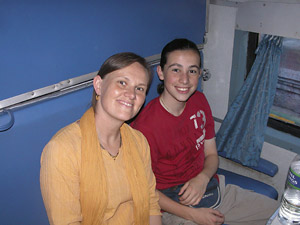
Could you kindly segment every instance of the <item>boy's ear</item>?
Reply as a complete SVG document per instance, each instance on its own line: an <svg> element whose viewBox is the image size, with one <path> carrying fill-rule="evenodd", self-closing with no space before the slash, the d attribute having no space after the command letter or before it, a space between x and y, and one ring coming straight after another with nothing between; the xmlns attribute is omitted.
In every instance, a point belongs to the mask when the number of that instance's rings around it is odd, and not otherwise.
<svg viewBox="0 0 300 225"><path fill-rule="evenodd" d="M100 95L101 93L101 85L103 80L102 79L99 75L98 75L94 77L93 82L93 86L95 91L97 95Z"/></svg>
<svg viewBox="0 0 300 225"><path fill-rule="evenodd" d="M157 66L157 73L160 80L164 80L164 77L163 72L161 66Z"/></svg>

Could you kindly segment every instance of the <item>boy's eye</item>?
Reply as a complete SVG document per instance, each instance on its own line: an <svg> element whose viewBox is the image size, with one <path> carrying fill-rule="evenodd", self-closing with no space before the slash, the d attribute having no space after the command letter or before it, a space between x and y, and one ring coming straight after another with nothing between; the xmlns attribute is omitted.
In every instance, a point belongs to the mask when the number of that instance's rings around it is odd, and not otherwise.
<svg viewBox="0 0 300 225"><path fill-rule="evenodd" d="M198 72L197 70L190 70L190 73L195 74L199 73Z"/></svg>
<svg viewBox="0 0 300 225"><path fill-rule="evenodd" d="M181 71L177 68L173 68L172 71L174 72L178 72Z"/></svg>

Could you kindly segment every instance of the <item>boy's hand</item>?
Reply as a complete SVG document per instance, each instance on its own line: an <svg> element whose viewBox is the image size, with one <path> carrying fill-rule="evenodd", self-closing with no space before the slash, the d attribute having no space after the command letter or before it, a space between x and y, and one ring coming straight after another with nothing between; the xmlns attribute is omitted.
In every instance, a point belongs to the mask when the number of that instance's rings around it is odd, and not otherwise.
<svg viewBox="0 0 300 225"><path fill-rule="evenodd" d="M207 185L209 181L209 179L205 174L201 174L201 172L199 175L193 178L184 184L184 186L183 186L178 194L178 195L182 195L179 198L181 204L188 205L196 205L199 203L203 196L206 190Z"/></svg>
<svg viewBox="0 0 300 225"><path fill-rule="evenodd" d="M195 223L203 225L219 225L224 223L224 220L225 218L223 214L217 210L208 208L190 208L191 210L191 218Z"/></svg>

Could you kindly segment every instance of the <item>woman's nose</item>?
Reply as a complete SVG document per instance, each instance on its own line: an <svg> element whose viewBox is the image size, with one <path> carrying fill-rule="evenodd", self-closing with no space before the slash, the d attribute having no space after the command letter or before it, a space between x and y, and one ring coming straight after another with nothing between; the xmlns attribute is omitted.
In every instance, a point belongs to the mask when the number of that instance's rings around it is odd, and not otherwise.
<svg viewBox="0 0 300 225"><path fill-rule="evenodd" d="M125 92L125 96L130 98L131 99L135 99L136 97L136 95L135 88L128 87Z"/></svg>

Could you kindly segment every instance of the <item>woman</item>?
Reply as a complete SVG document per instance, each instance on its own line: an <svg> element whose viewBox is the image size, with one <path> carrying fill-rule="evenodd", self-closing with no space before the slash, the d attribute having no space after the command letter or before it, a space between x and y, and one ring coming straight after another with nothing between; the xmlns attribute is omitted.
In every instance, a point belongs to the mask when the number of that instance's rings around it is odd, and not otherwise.
<svg viewBox="0 0 300 225"><path fill-rule="evenodd" d="M203 93L196 91L201 74L200 63L200 55L196 45L187 39L175 39L167 44L162 51L160 64L157 68L157 73L162 83L158 88L160 96L150 101L131 125L141 131L146 137L150 146L152 162L152 168L157 180L157 188L159 192L159 202L161 207L165 212L162 219L164 224L220 224L224 222L231 225L253 225L264 224L273 213L278 205L276 201L267 197L245 190L233 185L225 185L224 176L217 177L216 173L219 163L215 140L214 123L210 107Z"/></svg>
<svg viewBox="0 0 300 225"><path fill-rule="evenodd" d="M44 148L41 159L40 183L43 198L50 224L83 224L90 225L106 224L119 225L132 224L161 224L160 211L158 203L158 196L155 191L156 181L151 169L149 146L144 136L139 132L131 128L124 122L134 117L143 105L148 87L151 79L151 75L145 59L133 53L119 53L108 58L103 64L93 82L94 91L91 108L83 115L81 119L60 130Z"/></svg>

